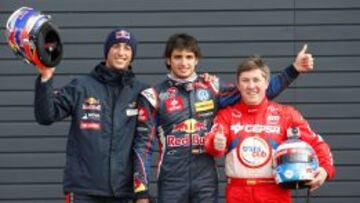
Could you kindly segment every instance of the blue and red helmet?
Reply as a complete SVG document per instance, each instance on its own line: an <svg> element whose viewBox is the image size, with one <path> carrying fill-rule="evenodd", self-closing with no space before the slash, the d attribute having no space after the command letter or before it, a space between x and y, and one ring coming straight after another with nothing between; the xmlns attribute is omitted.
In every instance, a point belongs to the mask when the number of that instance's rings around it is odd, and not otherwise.
<svg viewBox="0 0 360 203"><path fill-rule="evenodd" d="M60 63L62 56L63 49L62 48L62 44L58 30L50 21L50 17L34 10L33 8L25 7L21 7L13 13L9 18L6 25L8 43L11 50L18 56L26 61L39 67L53 67Z"/></svg>
<svg viewBox="0 0 360 203"><path fill-rule="evenodd" d="M305 142L299 139L298 140L299 136L293 136L279 146L276 150L274 155L275 169L274 167L275 179L276 183L285 188L292 189L299 189L307 187L306 183L314 179L314 171L319 167L318 160L316 154L311 146ZM299 133L297 128L288 129L288 138L289 136L289 131L298 131L295 133Z"/></svg>

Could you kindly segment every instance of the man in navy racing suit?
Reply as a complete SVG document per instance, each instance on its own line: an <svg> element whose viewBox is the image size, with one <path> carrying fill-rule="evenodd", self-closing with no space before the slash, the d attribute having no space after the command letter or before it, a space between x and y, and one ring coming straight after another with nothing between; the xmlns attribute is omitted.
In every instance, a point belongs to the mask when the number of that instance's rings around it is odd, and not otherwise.
<svg viewBox="0 0 360 203"><path fill-rule="evenodd" d="M218 186L216 167L214 159L204 151L204 136L211 128L214 116L218 109L234 103L240 100L240 95L234 85L230 84L226 85L215 79L209 82L198 76L195 70L201 55L197 40L190 35L181 33L170 36L165 51L166 63L170 71L165 80L153 87L142 91L139 101L139 111L137 131L134 144L135 156L135 171L134 175L135 195L138 203L149 202L149 179L151 172L151 156L154 140L158 141L160 156L158 164L158 199L160 203L191 203L210 203L217 202ZM294 63L271 80L267 95L271 98L275 97L291 83L297 76L298 72L312 69L312 57L303 50L298 55Z"/></svg>

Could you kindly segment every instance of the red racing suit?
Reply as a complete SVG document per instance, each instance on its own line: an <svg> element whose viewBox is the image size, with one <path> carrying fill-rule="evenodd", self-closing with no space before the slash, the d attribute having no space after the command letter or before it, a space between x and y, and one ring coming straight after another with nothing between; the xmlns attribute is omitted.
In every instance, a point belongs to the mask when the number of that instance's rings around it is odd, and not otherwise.
<svg viewBox="0 0 360 203"><path fill-rule="evenodd" d="M333 164L331 152L329 147L319 135L314 133L298 111L291 107L283 105L264 99L259 105L253 106L249 106L242 102L237 103L233 106L220 110L215 118L213 127L207 135L205 139L205 147L206 151L214 156L221 156L226 154L225 163L225 172L227 177L226 196L227 203L287 203L291 202L291 191L276 185L273 173L273 155L276 148L287 139L286 134L286 129L297 126L300 130L300 139L311 145L315 151L318 157L320 166L326 170L329 179L333 178L335 171ZM214 148L214 137L220 126L223 128L223 132L227 139L227 147L226 151L219 151Z"/></svg>

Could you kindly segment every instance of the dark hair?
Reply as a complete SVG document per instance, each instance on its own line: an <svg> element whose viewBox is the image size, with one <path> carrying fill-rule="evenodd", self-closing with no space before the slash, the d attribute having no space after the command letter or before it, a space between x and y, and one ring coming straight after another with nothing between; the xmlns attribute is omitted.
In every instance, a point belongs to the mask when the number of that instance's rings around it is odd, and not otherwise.
<svg viewBox="0 0 360 203"><path fill-rule="evenodd" d="M164 58L166 59L171 58L172 53L175 49L186 50L193 52L198 59L202 57L198 42L196 38L188 34L184 33L177 33L171 36L170 36L166 44L166 47L164 53ZM170 69L170 65L166 64L167 68Z"/></svg>
<svg viewBox="0 0 360 203"><path fill-rule="evenodd" d="M265 79L269 81L271 73L269 68L267 64L262 60L260 56L256 55L252 55L240 64L237 70L237 74L236 75L238 80L241 73L253 70L259 69L264 73Z"/></svg>

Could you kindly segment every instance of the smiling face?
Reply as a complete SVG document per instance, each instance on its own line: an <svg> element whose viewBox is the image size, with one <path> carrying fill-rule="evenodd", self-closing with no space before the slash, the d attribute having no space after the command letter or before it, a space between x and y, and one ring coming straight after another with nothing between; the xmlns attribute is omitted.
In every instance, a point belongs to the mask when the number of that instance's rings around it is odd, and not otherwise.
<svg viewBox="0 0 360 203"><path fill-rule="evenodd" d="M132 56L132 50L130 46L128 44L124 43L117 43L112 46L109 51L106 60L106 66L109 68L113 68L117 70L127 70L129 67L131 62Z"/></svg>
<svg viewBox="0 0 360 203"><path fill-rule="evenodd" d="M265 98L266 94L266 90L269 84L268 80L266 77L265 73L259 69L251 69L253 70L246 71L241 73L238 77L238 81L237 86L239 90L242 97L243 102L248 105L256 105L260 104L263 99Z"/></svg>
<svg viewBox="0 0 360 203"><path fill-rule="evenodd" d="M184 49L176 49L172 51L170 58L167 58L167 63L170 67L171 72L177 77L181 79L186 79L190 77L195 71L195 68L198 62L198 58L196 56L194 52Z"/></svg>

